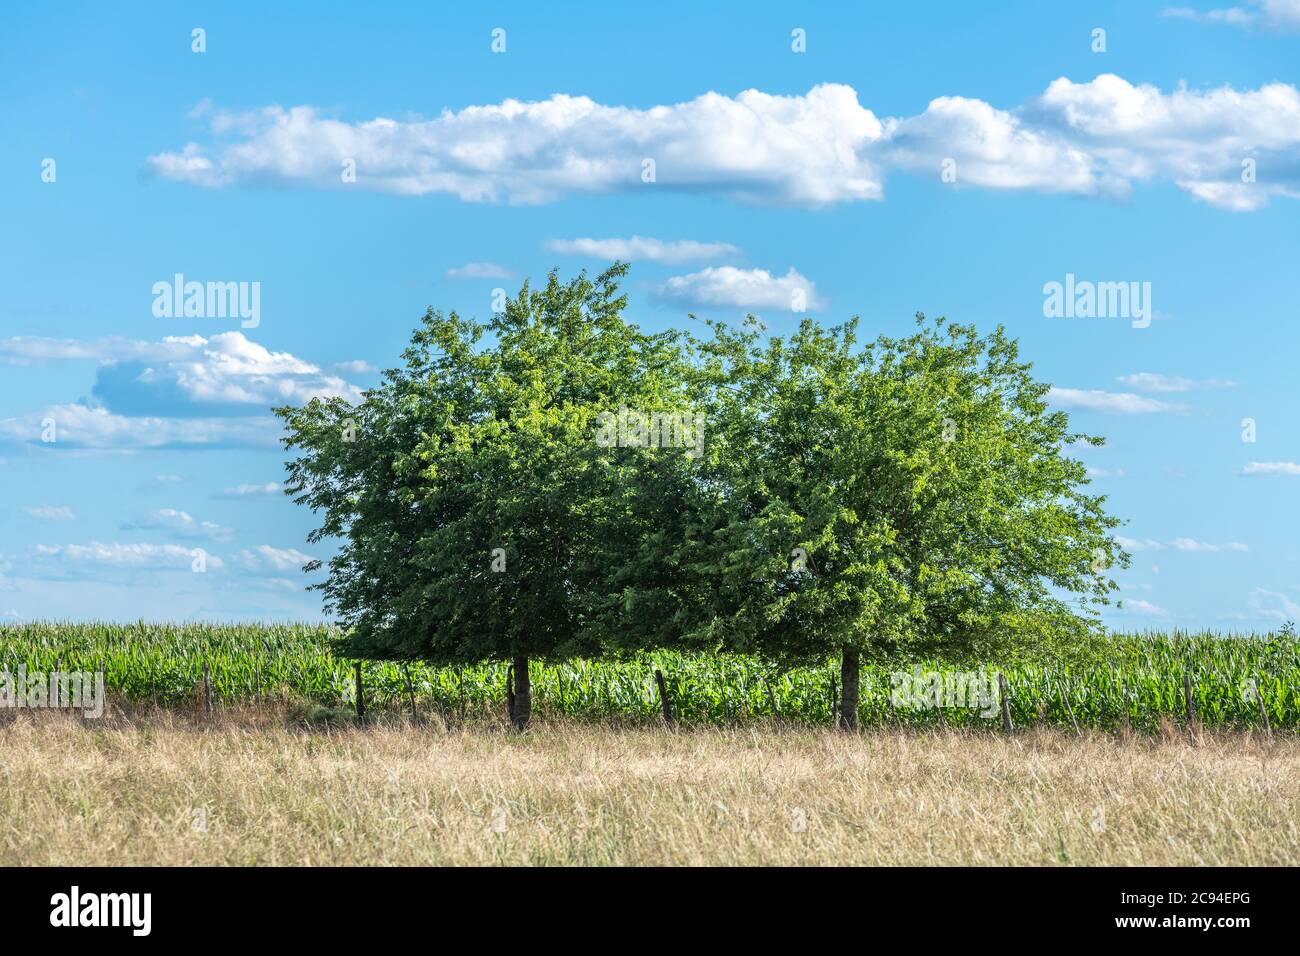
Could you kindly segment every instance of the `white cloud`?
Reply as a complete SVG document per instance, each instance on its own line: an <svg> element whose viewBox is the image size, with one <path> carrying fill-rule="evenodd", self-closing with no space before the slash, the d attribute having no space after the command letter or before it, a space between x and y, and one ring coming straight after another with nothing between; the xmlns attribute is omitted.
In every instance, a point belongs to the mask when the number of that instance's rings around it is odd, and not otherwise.
<svg viewBox="0 0 1300 956"><path fill-rule="evenodd" d="M544 244L547 251L570 255L577 255L606 260L648 261L674 265L739 256L742 250L731 244L720 242L703 242L692 240L664 240L634 235L626 239L618 238L597 239L587 238L549 240Z"/></svg>
<svg viewBox="0 0 1300 956"><path fill-rule="evenodd" d="M282 578L267 578L264 582L268 588L276 590L283 590L296 592L302 590L304 586L303 582Z"/></svg>
<svg viewBox="0 0 1300 956"><path fill-rule="evenodd" d="M1095 166L1097 187L1125 191L1134 181L1169 180L1201 200L1235 210L1247 210L1263 206L1271 195L1295 196L1300 185L1293 154L1300 141L1300 93L1291 85L1275 83L1242 92L1226 86L1203 92L1180 88L1168 94L1149 84L1134 86L1116 75L1104 74L1085 84L1061 78L1052 82L1045 93L1026 107L1025 115L1056 129L1067 139L1084 144ZM1243 159L1256 159L1258 182L1242 182Z"/></svg>
<svg viewBox="0 0 1300 956"><path fill-rule="evenodd" d="M72 508L67 506L37 506L35 507L28 507L24 509L28 514L42 521L57 522L67 522L74 521L76 516Z"/></svg>
<svg viewBox="0 0 1300 956"><path fill-rule="evenodd" d="M931 101L923 114L891 123L884 150L890 164L937 178L946 160L952 160L956 184L998 189L1028 189L1047 192L1096 193L1102 190L1097 158L1050 126L1036 129L1014 114L993 107L984 101L957 96L944 96Z"/></svg>
<svg viewBox="0 0 1300 956"><path fill-rule="evenodd" d="M146 516L126 522L121 525L121 530L166 530L178 538L199 539L226 540L233 536L233 530L209 521L198 521L185 511L169 508L163 508L151 512Z"/></svg>
<svg viewBox="0 0 1300 956"><path fill-rule="evenodd" d="M95 402L62 405L0 421L0 442L45 443L51 447L111 450L174 447L240 447L277 445L282 425L268 413L273 405L301 405L317 397L359 401L362 392L347 381L287 352L273 352L234 331L210 336L167 337L157 342L112 338L90 341L29 337L0 339L0 358L26 363L82 359L100 361L92 391Z"/></svg>
<svg viewBox="0 0 1300 956"><path fill-rule="evenodd" d="M28 365L55 360L89 360L104 362L123 360L162 361L182 358L207 341L196 335L185 337L166 337L157 342L134 340L121 337L108 337L92 341L34 336L17 336L0 340L0 364Z"/></svg>
<svg viewBox="0 0 1300 956"><path fill-rule="evenodd" d="M1288 462L1249 462L1243 468L1241 474L1249 476L1300 476L1300 463Z"/></svg>
<svg viewBox="0 0 1300 956"><path fill-rule="evenodd" d="M159 362L110 362L100 367L93 392L112 410L137 413L170 410L172 414L264 414L271 406L283 404L301 405L315 398L342 397L349 401L359 401L362 392L339 377L326 374L317 366L285 352L272 352L237 332L224 332L205 339L196 336L186 342L188 351Z"/></svg>
<svg viewBox="0 0 1300 956"><path fill-rule="evenodd" d="M944 160L955 162L955 185L1123 197L1136 182L1171 182L1197 199L1230 210L1255 210L1276 196L1300 197L1300 93L1290 84L1272 83L1254 89L1162 90L1104 73L1084 84L1059 77L1040 95L1009 109L959 95L937 97L915 116L879 119L847 84L820 84L802 95L778 96L751 89L730 97L711 91L688 101L642 109L597 103L586 97L557 94L545 100L470 106L429 120L342 122L309 106L269 107L247 114L208 112L212 143L148 157L148 165L161 176L206 187L269 182L301 188L343 188L337 173L344 158L357 160L358 187L408 195L447 193L469 202L542 203L574 195L651 189L711 194L754 204L814 206L882 198L887 172L901 168L937 180ZM1300 22L1300 0L1260 0L1256 14L1266 23ZM1257 182L1242 182L1242 159L1258 161ZM642 179L646 160L655 161L653 182Z"/></svg>
<svg viewBox="0 0 1300 956"><path fill-rule="evenodd" d="M1185 411L1185 406L1168 403L1133 393L1118 393L1099 390L1087 390L1057 387L1053 386L1048 395L1049 401L1061 407L1083 409L1113 414L1147 414Z"/></svg>
<svg viewBox="0 0 1300 956"><path fill-rule="evenodd" d="M1172 542L1172 547L1180 551L1195 553L1246 552L1250 550L1247 545L1239 542L1229 542L1221 545L1197 541L1191 538L1179 537Z"/></svg>
<svg viewBox="0 0 1300 956"><path fill-rule="evenodd" d="M267 571L280 571L301 570L302 566L313 560L310 556L294 548L279 549L268 545L261 545L253 549L242 550L233 556L232 562L246 572L255 573Z"/></svg>
<svg viewBox="0 0 1300 956"><path fill-rule="evenodd" d="M104 543L93 541L88 544L36 545L36 554L40 559L69 567L99 566L110 568L149 570L182 569L190 571L196 556L196 549L170 544L160 545L144 543ZM204 554L208 570L219 570L224 564L218 556Z"/></svg>
<svg viewBox="0 0 1300 956"><path fill-rule="evenodd" d="M1249 552L1248 545L1238 542L1230 542L1223 544L1216 544L1198 541L1187 537L1178 537L1167 544L1154 539L1135 539L1116 535L1115 540L1120 547L1129 552L1166 550L1168 548L1188 553L1204 553Z"/></svg>
<svg viewBox="0 0 1300 956"><path fill-rule="evenodd" d="M1179 376L1168 376L1158 373L1140 372L1134 374L1117 377L1117 381L1143 392L1162 393L1172 393L1183 392L1199 389L1226 389L1236 387L1239 383L1228 379L1218 379L1196 380Z"/></svg>
<svg viewBox="0 0 1300 956"><path fill-rule="evenodd" d="M278 447L283 425L272 417L174 419L149 416L135 417L114 414L103 408L72 404L52 407L20 417L0 419L0 442L39 445L43 447L121 451L154 448L246 447ZM56 440L47 444L42 439L47 422L53 420Z"/></svg>
<svg viewBox="0 0 1300 956"><path fill-rule="evenodd" d="M220 493L220 497L229 497L236 498L270 496L277 496L282 492L282 487L279 483L269 482L264 484L241 484L237 486L225 489Z"/></svg>
<svg viewBox="0 0 1300 956"><path fill-rule="evenodd" d="M1300 28L1300 0L1252 0L1262 11L1266 22L1271 26L1279 28Z"/></svg>
<svg viewBox="0 0 1300 956"><path fill-rule="evenodd" d="M1144 539L1140 540L1118 535L1114 537L1116 542L1124 550L1132 552L1136 551L1159 550L1164 550L1166 546L1162 543L1152 539Z"/></svg>
<svg viewBox="0 0 1300 956"><path fill-rule="evenodd" d="M742 269L730 266L707 268L687 275L671 277L655 291L662 300L688 306L692 305L788 311L817 310L824 307L812 281L798 273L792 266L784 276L777 277L762 269Z"/></svg>
<svg viewBox="0 0 1300 956"><path fill-rule="evenodd" d="M509 279L512 275L510 270L499 264L488 262L472 262L460 267L450 268L446 271L446 277L453 279Z"/></svg>
<svg viewBox="0 0 1300 956"><path fill-rule="evenodd" d="M205 414L260 414L277 404L304 404L312 398L340 396L351 402L360 399L360 390L339 377L324 373L318 366L285 352L273 352L247 338L238 330L209 336L166 337L156 343L116 337L90 341L18 336L0 341L0 357L23 363L92 358L100 362L93 393L112 411L131 414L168 413L168 417Z"/></svg>
<svg viewBox="0 0 1300 956"><path fill-rule="evenodd" d="M1250 606L1263 616L1280 620L1295 620L1300 619L1300 606L1284 593L1257 587L1252 593L1250 599Z"/></svg>
<svg viewBox="0 0 1300 956"><path fill-rule="evenodd" d="M331 368L335 371L341 374L352 375L359 375L372 374L378 371L377 367L363 360L353 360L334 364Z"/></svg>
<svg viewBox="0 0 1300 956"><path fill-rule="evenodd" d="M1171 7L1162 11L1162 16L1173 18L1225 24L1247 28L1260 28L1275 32L1286 32L1300 29L1300 0L1247 0L1251 7L1237 6L1200 11L1187 7Z"/></svg>
<svg viewBox="0 0 1300 956"><path fill-rule="evenodd" d="M1141 614L1153 616L1164 616L1167 612L1159 606L1145 600L1136 598L1126 598L1122 600L1123 609L1128 610L1135 611Z"/></svg>
<svg viewBox="0 0 1300 956"><path fill-rule="evenodd" d="M316 187L338 184L340 163L348 157L357 160L357 186L408 195L449 192L463 200L528 204L552 201L573 193L601 193L645 188L711 190L745 201L815 204L880 197L880 179L861 152L882 134L882 124L847 85L823 84L799 96L774 96L752 89L731 97L709 92L687 102L643 109L598 104L588 97L557 94L537 102L512 101L445 111L435 119L400 122L385 118L351 124L328 118L311 106L268 107L249 114L214 114L211 131L218 140L234 135L212 152L198 145L149 157L149 167L164 177L210 187L257 180ZM642 182L645 159L656 161L655 182Z"/></svg>

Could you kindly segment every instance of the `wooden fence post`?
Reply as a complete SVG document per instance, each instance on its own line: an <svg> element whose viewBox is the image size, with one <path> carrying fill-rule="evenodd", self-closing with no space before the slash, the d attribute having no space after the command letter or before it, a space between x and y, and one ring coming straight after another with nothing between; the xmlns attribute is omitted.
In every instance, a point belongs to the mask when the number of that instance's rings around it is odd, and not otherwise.
<svg viewBox="0 0 1300 956"><path fill-rule="evenodd" d="M1131 733L1131 727L1126 690L1121 679L1119 683L1121 703L1123 711L1124 728L1126 733Z"/></svg>
<svg viewBox="0 0 1300 956"><path fill-rule="evenodd" d="M366 711L362 667L362 663L359 659L354 665L355 669L356 711L358 719L364 719Z"/></svg>
<svg viewBox="0 0 1300 956"><path fill-rule="evenodd" d="M763 683L774 715L779 721L781 718L781 714L778 702L775 696L770 683L765 677Z"/></svg>
<svg viewBox="0 0 1300 956"><path fill-rule="evenodd" d="M1065 692L1065 688L1063 683L1058 680L1058 688L1068 713L1077 736L1082 737L1081 732L1068 698Z"/></svg>
<svg viewBox="0 0 1300 956"><path fill-rule="evenodd" d="M206 713L210 715L213 711L212 692L209 665L206 659L203 662L203 681Z"/></svg>
<svg viewBox="0 0 1300 956"><path fill-rule="evenodd" d="M1012 734L1013 728L1009 707L1009 703L1004 674L999 671L998 678L1004 731L1008 734Z"/></svg>
<svg viewBox="0 0 1300 956"><path fill-rule="evenodd" d="M936 687L933 704L940 726L945 731L949 730L946 719L943 713L941 697L942 692Z"/></svg>
<svg viewBox="0 0 1300 956"><path fill-rule="evenodd" d="M665 680L660 669L656 668L654 674L660 700L663 717L666 725L670 728L674 727L676 722L671 701Z"/></svg>
<svg viewBox="0 0 1300 956"><path fill-rule="evenodd" d="M410 702L411 712L411 718L414 723L417 719L417 715L414 691L410 673L409 663L404 663L404 676Z"/></svg>
<svg viewBox="0 0 1300 956"><path fill-rule="evenodd" d="M1268 738L1272 738L1271 726L1269 720L1266 707L1263 698L1263 690L1259 683L1260 682L1256 682L1256 697L1260 713Z"/></svg>

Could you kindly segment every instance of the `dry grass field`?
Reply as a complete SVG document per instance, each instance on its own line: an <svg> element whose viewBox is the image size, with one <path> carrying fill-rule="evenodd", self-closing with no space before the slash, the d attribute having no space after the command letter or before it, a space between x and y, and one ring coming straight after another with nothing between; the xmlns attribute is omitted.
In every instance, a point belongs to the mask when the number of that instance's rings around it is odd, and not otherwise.
<svg viewBox="0 0 1300 956"><path fill-rule="evenodd" d="M1300 742L1244 736L1206 736L1194 744L1171 733L1157 740L1029 732L1010 739L990 734L872 732L858 736L764 725L678 731L571 723L540 723L522 737L485 724L456 730L396 723L334 730L298 728L281 718L227 713L208 722L166 712L85 722L59 715L27 713L0 722L0 865L33 864L620 864L643 865L754 864L1295 865L1300 862Z"/></svg>

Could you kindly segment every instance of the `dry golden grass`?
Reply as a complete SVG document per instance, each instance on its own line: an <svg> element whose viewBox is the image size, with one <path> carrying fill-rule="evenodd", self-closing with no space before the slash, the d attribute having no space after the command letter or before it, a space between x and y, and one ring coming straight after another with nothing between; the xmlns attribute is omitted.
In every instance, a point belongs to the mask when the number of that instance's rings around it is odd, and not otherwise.
<svg viewBox="0 0 1300 956"><path fill-rule="evenodd" d="M229 714L206 724L166 713L89 722L53 715L23 715L0 725L0 865L29 864L974 864L1296 864L1300 858L1300 743L1239 736L1207 737L1198 743L1028 733L1019 736L869 733L859 736L765 726L681 732L572 723L540 724L521 738L485 724L462 730L391 725L328 731L293 728L280 719Z"/></svg>

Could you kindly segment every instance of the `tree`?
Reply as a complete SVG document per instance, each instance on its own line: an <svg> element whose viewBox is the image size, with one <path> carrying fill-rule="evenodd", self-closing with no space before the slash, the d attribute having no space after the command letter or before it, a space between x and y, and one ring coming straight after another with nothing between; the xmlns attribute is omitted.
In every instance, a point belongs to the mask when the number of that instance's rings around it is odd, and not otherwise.
<svg viewBox="0 0 1300 956"><path fill-rule="evenodd" d="M531 713L529 660L600 655L636 588L633 557L652 572L654 540L640 533L662 518L677 494L672 462L684 455L650 456L660 448L620 447L618 430L630 417L619 409L662 409L680 403L689 368L689 349L681 333L646 334L623 320L617 281L627 270L620 263L599 276L561 283L554 272L541 290L527 286L485 325L429 310L403 356L404 366L390 370L356 407L336 398L277 410L287 423L286 447L302 453L288 463L287 492L325 517L310 540L343 539L320 589L346 632L339 651L352 657L458 663L497 659L511 662L510 711L516 728L526 727ZM615 442L601 441L612 420Z"/></svg>
<svg viewBox="0 0 1300 956"><path fill-rule="evenodd" d="M806 319L788 342L716 324L707 343L676 332L646 334L624 320L617 284L627 268L618 264L600 276L524 289L485 325L429 310L397 367L354 406L335 397L277 410L287 425L288 493L324 516L310 540L342 539L320 590L346 632L339 649L348 656L447 663L510 661L509 707L515 727L526 727L531 711L529 660L615 654L670 645L752 652L785 662L840 655L844 727L856 728L860 661L931 654L977 660L1018 648L1044 652L1081 639L1096 629L1096 609L1116 586L1105 570L1128 561L1107 533L1119 523L1104 512L1104 498L1088 495L1083 465L1066 454L1072 442L1102 440L1073 432L1002 329L981 338L973 328L918 318L919 332L858 347L855 322L825 330Z"/></svg>
<svg viewBox="0 0 1300 956"><path fill-rule="evenodd" d="M716 527L710 544L716 559L695 564L712 572L708 592L713 614L698 636L727 647L789 661L840 656L843 728L857 728L859 662L929 654L978 660L1019 648L1039 651L1080 638L1097 627L1096 609L1117 586L1104 573L1129 559L1107 534L1119 522L1104 512L1104 497L1087 495L1085 467L1066 453L1072 442L1101 443L1101 439L1070 432L1067 414L1047 409L1045 384L1036 381L1002 328L983 338L972 328L918 318L918 333L856 348L856 320L826 331L806 319L788 342L718 325L704 352L711 359L711 485L723 490L700 525Z"/></svg>

